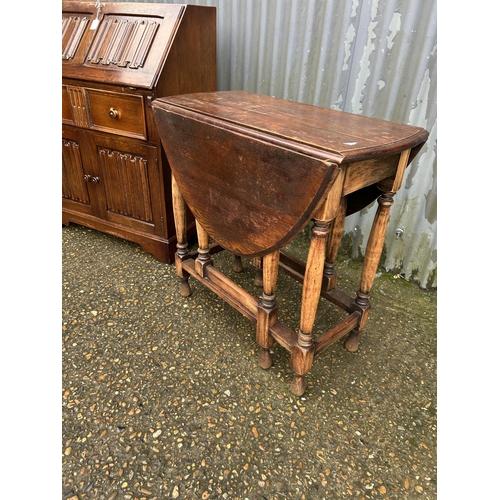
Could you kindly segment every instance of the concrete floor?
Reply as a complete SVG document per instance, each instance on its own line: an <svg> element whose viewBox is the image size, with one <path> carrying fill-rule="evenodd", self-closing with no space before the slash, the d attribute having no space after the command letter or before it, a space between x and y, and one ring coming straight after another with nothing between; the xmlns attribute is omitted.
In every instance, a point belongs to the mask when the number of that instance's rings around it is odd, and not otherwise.
<svg viewBox="0 0 500 500"><path fill-rule="evenodd" d="M181 298L174 267L160 263L135 244L78 226L63 227L62 446L62 498L67 499L273 499L435 499L437 495L436 418L436 295L385 272L377 276L372 293L372 312L357 353L346 352L338 341L315 359L304 397L296 398L288 391L291 374L286 350L277 345L273 350L274 365L266 371L258 367L254 325L194 280L192 297ZM278 285L280 320L293 328L299 327L300 285L280 273ZM230 255L218 254L216 264L256 297L260 292L253 284L253 268L246 259L243 274L232 274ZM354 295L361 264L346 260L339 263L340 288ZM336 307L321 300L314 332L321 333L340 317Z"/></svg>

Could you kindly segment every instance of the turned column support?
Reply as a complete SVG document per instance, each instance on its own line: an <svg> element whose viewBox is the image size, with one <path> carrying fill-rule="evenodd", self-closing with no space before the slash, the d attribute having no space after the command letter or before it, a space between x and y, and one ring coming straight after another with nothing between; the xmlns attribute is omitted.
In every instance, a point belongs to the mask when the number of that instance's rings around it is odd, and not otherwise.
<svg viewBox="0 0 500 500"><path fill-rule="evenodd" d="M309 371L312 365L314 357L314 349L312 333L322 286L322 276L325 258L326 238L330 231L331 221L315 220L311 229L312 236L304 276L300 323L297 340L297 345L291 348L291 365L294 372L294 376L290 385L291 391L295 396L301 396L305 391L305 376Z"/></svg>
<svg viewBox="0 0 500 500"><path fill-rule="evenodd" d="M323 287L325 291L329 291L335 288L337 283L336 260L338 253L342 236L344 231L344 227L346 215L347 203L347 195L341 198L337 214L334 220L327 240L324 272Z"/></svg>
<svg viewBox="0 0 500 500"><path fill-rule="evenodd" d="M182 267L182 261L188 257L187 224L186 205L174 176L172 174L172 190L173 212L177 241L175 259L176 272L180 279L180 296L187 297L191 295L191 289L188 281L189 275Z"/></svg>
<svg viewBox="0 0 500 500"><path fill-rule="evenodd" d="M264 286L263 285L263 261L261 257L257 257L253 258L253 264L255 267L255 273L254 282L255 286L260 287Z"/></svg>
<svg viewBox="0 0 500 500"><path fill-rule="evenodd" d="M241 273L243 270L243 265L241 256L235 254L233 258L233 271L237 273Z"/></svg>
<svg viewBox="0 0 500 500"><path fill-rule="evenodd" d="M198 242L198 255L195 261L195 267L197 274L203 277L206 277L206 267L213 264L213 259L211 258L209 246L209 235L200 223L196 219L196 226Z"/></svg>
<svg viewBox="0 0 500 500"><path fill-rule="evenodd" d="M259 363L260 367L266 369L272 365L272 360L270 352L270 348L274 345L275 341L273 337L269 334L269 328L277 321L278 315L278 309L276 303L276 288L279 266L279 249L264 256L262 260L263 282L263 290L262 297L257 310L257 325L256 338L257 342L260 346Z"/></svg>
<svg viewBox="0 0 500 500"><path fill-rule="evenodd" d="M311 230L312 236L305 270L302 297L300 327L298 340L298 344L302 347L309 347L312 343L312 332L321 291L322 275L324 266L325 256L326 238L330 230L331 221L321 221L315 220Z"/></svg>
<svg viewBox="0 0 500 500"><path fill-rule="evenodd" d="M343 232L347 206L347 196L342 196L343 192L346 170L346 166L341 164L337 168L337 175L333 184L329 191L325 201L314 215L313 219L320 221L333 221L330 227L326 245L326 253L324 261L324 268L323 287L327 292L336 287L337 275L335 269L335 261Z"/></svg>
<svg viewBox="0 0 500 500"><path fill-rule="evenodd" d="M390 209L394 202L393 198L395 193L393 192L384 192L377 200L379 205L375 217L371 230L366 249L362 269L359 289L355 301L361 308L369 306L369 296L383 249L384 242L389 216Z"/></svg>
<svg viewBox="0 0 500 500"><path fill-rule="evenodd" d="M301 396L305 391L306 385L305 376L311 368L314 358L314 346L312 333L323 282L323 275L325 262L327 238L332 228L332 220L339 216L339 225L345 216L345 206L342 202L342 194L345 175L345 166L340 165L334 182L324 201L315 212L312 219L313 223L311 230L311 241L304 274L301 309L300 324L297 339L297 344L291 348L291 364L294 374L290 387L292 393L296 396Z"/></svg>
<svg viewBox="0 0 500 500"><path fill-rule="evenodd" d="M382 253L389 217L390 209L394 202L394 196L401 186L411 150L406 150L401 154L395 175L382 181L377 184L378 188L382 193L377 200L378 208L372 226L365 253L361 275L359 288L355 300L355 305L361 314L360 322L357 328L352 330L345 342L345 346L348 351L352 352L356 351L359 345L359 333L365 326L368 320L370 305L369 299L371 290Z"/></svg>
<svg viewBox="0 0 500 500"><path fill-rule="evenodd" d="M371 288L373 284L383 248L385 234L388 222L390 208L393 203L394 192L384 192L377 200L379 205L374 219L366 249L362 268L359 288L356 295L355 302L356 309L361 313L359 324L356 329L352 330L344 344L345 348L351 352L355 352L359 346L359 333L365 326L368 320L370 305L369 301Z"/></svg>

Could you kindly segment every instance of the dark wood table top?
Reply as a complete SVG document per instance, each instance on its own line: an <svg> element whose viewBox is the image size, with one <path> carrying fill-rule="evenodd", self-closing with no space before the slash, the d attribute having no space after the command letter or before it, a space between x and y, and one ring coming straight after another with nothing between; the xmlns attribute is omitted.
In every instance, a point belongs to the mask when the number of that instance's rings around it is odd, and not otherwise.
<svg viewBox="0 0 500 500"><path fill-rule="evenodd" d="M232 124L237 127L244 127L248 134L252 129L255 133L280 138L292 148L310 148L311 153L316 148L315 154L346 162L357 161L391 152L397 152L417 146L427 140L428 132L422 128L315 106L309 105L242 91L221 91L215 92L183 95L159 99L163 103L177 107L177 113L185 112L186 116L191 112L205 116L207 121L222 122L228 127Z"/></svg>
<svg viewBox="0 0 500 500"><path fill-rule="evenodd" d="M308 222L332 186L343 163L354 172L355 181L351 180L351 191L347 190L351 206L350 212L358 210L375 199L380 193L376 188L378 159L388 157L393 164L401 152L411 149L412 158L427 138L428 132L421 128L240 91L225 91L182 95L156 99L153 103L153 110L160 135L173 173L186 202L199 222L216 241L233 253L246 256L263 255L288 243ZM376 180L374 185L363 186L362 177Z"/></svg>

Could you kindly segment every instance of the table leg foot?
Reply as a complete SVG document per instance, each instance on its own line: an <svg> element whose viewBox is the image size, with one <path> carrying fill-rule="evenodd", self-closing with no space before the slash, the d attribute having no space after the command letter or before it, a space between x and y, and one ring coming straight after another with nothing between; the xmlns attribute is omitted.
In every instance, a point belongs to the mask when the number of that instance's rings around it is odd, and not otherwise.
<svg viewBox="0 0 500 500"><path fill-rule="evenodd" d="M261 346L260 350L258 362L260 367L264 369L269 369L272 365L272 357L269 349L263 348Z"/></svg>
<svg viewBox="0 0 500 500"><path fill-rule="evenodd" d="M180 284L180 292L181 296L186 298L190 296L192 292L191 289L188 279L188 277L182 277L184 278L180 278L181 283Z"/></svg>
<svg viewBox="0 0 500 500"><path fill-rule="evenodd" d="M305 392L306 386L305 376L304 375L300 375L294 374L293 378L290 384L290 389L293 395L298 397L302 396Z"/></svg>
<svg viewBox="0 0 500 500"><path fill-rule="evenodd" d="M233 267L233 271L237 273L239 273L243 271L243 266L241 256L237 255L234 255Z"/></svg>
<svg viewBox="0 0 500 500"><path fill-rule="evenodd" d="M359 340L359 333L361 333L357 330L352 330L349 335L347 339L345 340L344 345L345 349L350 352L356 352L359 346L360 341Z"/></svg>

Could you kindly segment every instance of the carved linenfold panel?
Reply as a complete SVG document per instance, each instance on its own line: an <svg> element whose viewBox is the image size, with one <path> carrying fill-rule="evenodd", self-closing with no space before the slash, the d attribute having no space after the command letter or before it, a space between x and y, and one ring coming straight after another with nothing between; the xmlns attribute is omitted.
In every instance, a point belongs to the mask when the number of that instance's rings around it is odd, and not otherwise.
<svg viewBox="0 0 500 500"><path fill-rule="evenodd" d="M91 47L85 65L102 65L106 66L115 65L123 68L127 67L131 69L135 69L143 67L157 31L160 26L158 22L147 19L133 19L120 16L106 16L101 23L96 37Z"/></svg>
<svg viewBox="0 0 500 500"><path fill-rule="evenodd" d="M105 179L107 210L111 212L135 218L147 222L153 222L152 206L151 202L147 160L143 157L103 148L99 148L99 155L100 169Z"/></svg>
<svg viewBox="0 0 500 500"><path fill-rule="evenodd" d="M62 144L62 196L67 199L87 204L89 203L89 197L86 183L84 179L84 170L79 146L77 142L63 139Z"/></svg>
<svg viewBox="0 0 500 500"><path fill-rule="evenodd" d="M89 114L88 97L84 88L67 85L67 90L73 112L73 118L76 125L80 127L84 127L88 128L91 124Z"/></svg>
<svg viewBox="0 0 500 500"><path fill-rule="evenodd" d="M62 60L69 60L73 58L77 50L89 21L89 17L85 15L75 14L63 14L62 19Z"/></svg>

